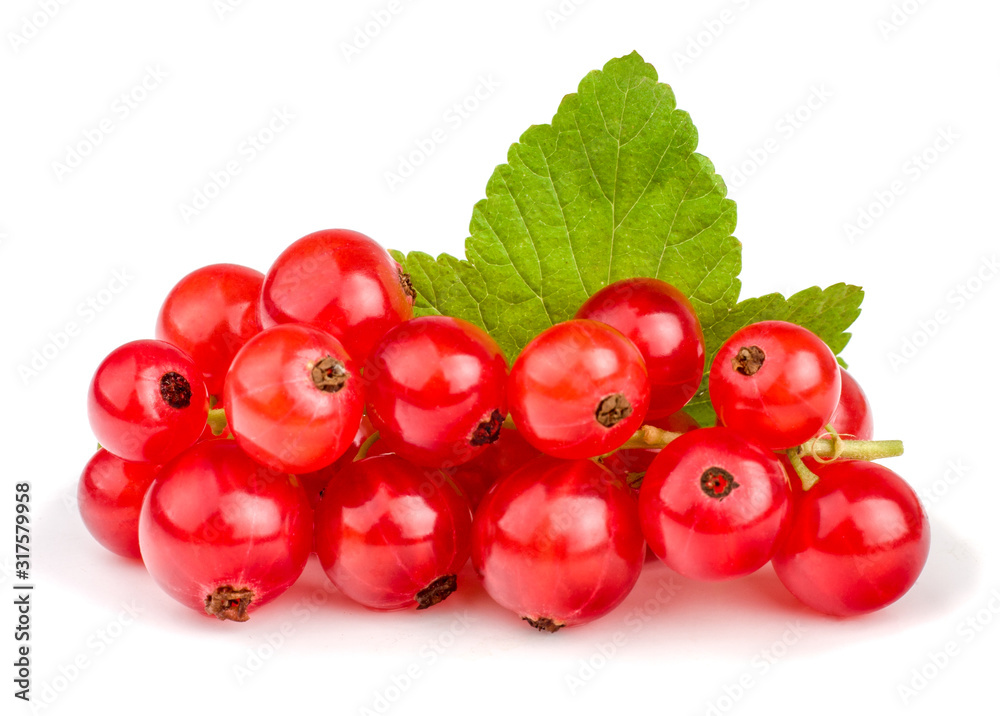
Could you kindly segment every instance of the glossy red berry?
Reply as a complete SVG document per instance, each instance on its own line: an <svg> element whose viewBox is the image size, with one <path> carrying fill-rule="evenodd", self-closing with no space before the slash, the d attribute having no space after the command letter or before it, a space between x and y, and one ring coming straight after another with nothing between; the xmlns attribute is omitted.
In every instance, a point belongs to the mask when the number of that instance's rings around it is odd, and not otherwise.
<svg viewBox="0 0 1000 716"><path fill-rule="evenodd" d="M301 324L284 324L258 333L236 354L226 380L224 402L229 427L241 448L260 463L281 471L293 473L312 472L331 464L347 450L358 429L363 409L363 387L355 365L337 339L314 327Z"/></svg>
<svg viewBox="0 0 1000 716"><path fill-rule="evenodd" d="M841 383L841 391L839 401L830 422L833 430L846 439L861 440L872 440L874 435L873 418L870 404L863 390L856 380L844 369L840 367ZM817 433L815 437L829 437L824 425Z"/></svg>
<svg viewBox="0 0 1000 716"><path fill-rule="evenodd" d="M176 600L193 609L224 620L246 621L252 612L284 592L301 575L309 555L312 535L312 517L305 492L293 476L268 470L254 462L231 439L201 442L164 467L148 492L140 514L139 539L142 558L153 580Z"/></svg>
<svg viewBox="0 0 1000 716"><path fill-rule="evenodd" d="M457 586L457 573L468 559L472 516L467 502L439 471L416 466L395 455L381 455L354 462L338 474L325 489L316 512L315 523L316 552L327 575L336 587L348 597L372 609L387 610L430 607L446 598Z"/></svg>
<svg viewBox="0 0 1000 716"><path fill-rule="evenodd" d="M636 346L615 329L595 321L576 319L555 325L535 337L524 349L513 365L508 382L508 399L514 423L529 443L546 454L567 459L593 457L610 452L621 445L642 424L649 402L649 382L644 361Z"/></svg>
<svg viewBox="0 0 1000 716"><path fill-rule="evenodd" d="M88 399L88 415L91 427L100 444L114 455L126 460L165 463L196 442L204 430L208 412L208 396L202 376L191 358L173 345L158 340L138 340L126 344L112 351L99 366L90 385Z"/></svg>
<svg viewBox="0 0 1000 716"><path fill-rule="evenodd" d="M246 341L261 330L259 315L260 292L265 275L256 270L233 264L214 264L197 269L183 278L171 289L160 310L156 324L156 337L178 347L192 357L204 377L209 394L221 398L225 376L235 354Z"/></svg>
<svg viewBox="0 0 1000 716"><path fill-rule="evenodd" d="M388 331L376 346L365 368L367 414L389 450L414 463L432 467L452 467L471 460L497 438L507 411L506 389L507 365L500 348L486 332L469 322L445 316L427 316L410 320Z"/></svg>
<svg viewBox="0 0 1000 716"><path fill-rule="evenodd" d="M129 462L115 456L102 448L98 450L85 466L80 478L77 494L79 511L85 525L92 536L105 548L124 557L139 558L138 523L144 496L162 466L145 462Z"/></svg>
<svg viewBox="0 0 1000 716"><path fill-rule="evenodd" d="M607 470L591 460L562 461L545 456L530 462L495 485L481 503L474 520L472 549L473 563L490 597L540 630L554 631L562 627L586 623L608 613L628 595L638 578L646 551L638 523L636 504L627 487L615 480Z"/></svg>
<svg viewBox="0 0 1000 716"><path fill-rule="evenodd" d="M392 327L412 317L413 291L408 278L386 250L369 237L355 231L335 229L315 232L294 242L279 256L266 275L261 295L261 320L264 327L293 322L311 323L336 337L359 366L363 366L376 342Z"/></svg>
<svg viewBox="0 0 1000 716"><path fill-rule="evenodd" d="M653 461L646 473L639 494L639 514L643 533L654 553L670 567L684 576L702 580L722 580L750 574L765 564L773 555L790 515L790 489L783 469L773 454L746 440L730 429L718 427L695 430L685 434L668 444Z"/></svg>
<svg viewBox="0 0 1000 716"><path fill-rule="evenodd" d="M705 362L705 341L699 320L688 298L672 285L654 278L634 278L614 282L591 296L576 313L576 318L596 320L614 327L634 343L643 356L649 376L651 395L647 419L667 416L681 409L696 393L702 381Z"/></svg>
<svg viewBox="0 0 1000 716"><path fill-rule="evenodd" d="M786 449L800 444L813 437L831 418L839 400L841 388L840 369L832 352L820 338L805 328L785 321L763 321L741 328L722 345L711 366L709 384L711 402L722 424L734 429L763 446L772 449Z"/></svg>
<svg viewBox="0 0 1000 716"><path fill-rule="evenodd" d="M879 464L862 461L840 461L818 468L819 482L797 498L790 527L773 560L775 570L782 583L800 600L814 609L835 616L853 616L877 610L897 600L911 588L922 570L929 552L930 532L927 517L913 489L893 471Z"/></svg>

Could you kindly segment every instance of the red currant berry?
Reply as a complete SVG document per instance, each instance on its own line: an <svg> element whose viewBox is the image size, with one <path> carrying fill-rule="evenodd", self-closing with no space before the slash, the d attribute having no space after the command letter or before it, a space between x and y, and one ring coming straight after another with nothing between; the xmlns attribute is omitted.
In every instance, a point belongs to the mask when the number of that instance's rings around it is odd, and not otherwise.
<svg viewBox="0 0 1000 716"><path fill-rule="evenodd" d="M679 410L695 395L702 381L705 362L705 341L699 321L692 305L685 295L668 283L654 278L634 278L615 282L595 293L576 313L576 318L596 320L614 327L633 342L642 354L649 374L651 396L647 419L667 416Z"/></svg>
<svg viewBox="0 0 1000 716"><path fill-rule="evenodd" d="M354 462L337 475L326 488L316 513L315 524L316 550L324 570L335 586L348 597L371 609L390 610L411 608L424 609L444 600L457 586L457 573L468 559L472 517L467 502L438 471L416 466L395 455L381 455Z"/></svg>
<svg viewBox="0 0 1000 716"><path fill-rule="evenodd" d="M154 581L176 600L189 607L224 620L246 621L252 611L273 599L290 587L302 572L310 552L312 517L305 492L292 475L270 472L253 461L231 440L216 440L199 443L165 466L147 493L139 520L139 542L143 560Z"/></svg>
<svg viewBox="0 0 1000 716"><path fill-rule="evenodd" d="M835 356L821 339L805 328L783 321L762 321L745 327L733 334L721 347L711 366L709 381L710 399L721 423L770 449L787 449L809 440L829 421L838 403L841 389L841 375Z"/></svg>
<svg viewBox="0 0 1000 716"><path fill-rule="evenodd" d="M589 320L575 319L552 326L536 337L526 346L512 367L508 383L508 397L512 419L527 441L546 454L567 459L593 457L610 452L625 442L642 424L649 402L649 382L643 358L635 345L616 330L604 324Z"/></svg>
<svg viewBox="0 0 1000 716"><path fill-rule="evenodd" d="M900 476L882 465L863 461L839 461L817 469L820 481L797 499L789 529L773 560L777 576L793 595L810 607L833 616L852 616L880 609L897 600L911 588L922 570L929 552L930 532L927 517L914 491Z"/></svg>
<svg viewBox="0 0 1000 716"><path fill-rule="evenodd" d="M731 429L715 427L696 430L685 434L668 444L653 461L646 473L639 494L639 514L643 533L654 553L671 568L687 577L703 580L728 579L752 573L770 560L788 521L790 512L790 489L783 469L773 454L747 441Z"/></svg>
<svg viewBox="0 0 1000 716"><path fill-rule="evenodd" d="M491 597L502 606L514 612L540 630L555 631L563 626L583 624L606 614L623 601L636 583L644 560L645 548L637 520L636 504L627 487L615 480L607 470L591 460L564 461L542 456L500 480L486 496L475 515L472 545L473 563Z"/></svg>
<svg viewBox="0 0 1000 716"><path fill-rule="evenodd" d="M263 331L252 338L235 357L226 380L224 402L229 427L240 447L260 463L284 472L296 473L311 472L331 464L347 450L358 429L363 409L363 388L354 364L337 339L314 327L300 324L284 324Z"/></svg>
<svg viewBox="0 0 1000 716"><path fill-rule="evenodd" d="M251 337L261 330L259 315L260 294L264 276L256 270L233 264L215 264L198 269L181 279L169 293L160 310L156 325L156 337L173 344L190 355L203 375L210 395L221 397L226 373L237 351Z"/></svg>
<svg viewBox="0 0 1000 716"><path fill-rule="evenodd" d="M874 433L872 412L868 399L858 382L844 369L840 367L841 383L841 391L838 405L833 414L830 424L834 431L846 439L861 440L872 440ZM814 437L829 437L824 425Z"/></svg>
<svg viewBox="0 0 1000 716"><path fill-rule="evenodd" d="M138 340L126 344L112 351L99 366L90 385L88 400L88 414L91 426L100 444L114 455L126 460L165 463L196 442L204 430L208 412L208 397L203 378L191 358L173 345L157 340Z"/></svg>
<svg viewBox="0 0 1000 716"><path fill-rule="evenodd" d="M340 340L356 363L363 366L375 344L390 328L412 317L414 293L408 276L383 248L367 236L350 230L334 229L312 233L294 242L279 256L266 275L261 296L261 321L265 328L281 323L298 322L314 324Z"/></svg>
<svg viewBox="0 0 1000 716"><path fill-rule="evenodd" d="M466 321L444 316L428 316L410 320L388 331L375 348L365 369L367 414L389 450L414 463L431 467L450 467L469 461L484 450L486 445L496 440L507 411L506 391L507 365L500 348L485 331Z"/></svg>
<svg viewBox="0 0 1000 716"><path fill-rule="evenodd" d="M91 535L105 548L124 557L139 558L138 524L141 507L146 492L162 466L145 462L131 462L120 459L102 448L87 463L79 481L77 494L79 510L84 523Z"/></svg>

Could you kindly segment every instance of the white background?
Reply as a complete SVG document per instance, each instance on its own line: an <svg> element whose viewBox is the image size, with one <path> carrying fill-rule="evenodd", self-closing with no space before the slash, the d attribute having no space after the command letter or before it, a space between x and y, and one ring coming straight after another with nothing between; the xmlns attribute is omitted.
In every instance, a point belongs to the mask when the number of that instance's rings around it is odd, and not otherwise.
<svg viewBox="0 0 1000 716"><path fill-rule="evenodd" d="M29 710L13 698L12 532L15 480L32 483L33 693L42 712L265 713L292 708L326 714L377 712L399 713L800 713L944 713L993 702L1000 629L996 446L997 367L996 200L1000 5L985 0L810 3L781 0L692 3L611 0L481 3L435 0L355 3L185 0L165 3L6 0L0 13L0 263L4 460L0 524L7 546L0 550L0 680L4 714ZM85 532L73 502L78 474L95 447L84 412L86 386L101 357L126 340L151 336L158 306L173 282L200 265L228 261L265 269L287 243L321 227L354 227L397 249L461 254L473 205L508 147L530 124L546 122L587 72L634 49L655 66L700 130L699 150L712 159L738 204L745 297L847 281L866 288L865 306L844 356L874 405L877 437L905 439L907 453L890 464L923 494L934 534L929 564L911 593L883 612L846 622L813 615L786 594L769 568L735 583L698 585L652 565L624 605L598 623L549 635L536 633L492 603L468 574L456 596L427 613L372 614L324 588L325 578L314 562L291 592L245 624L219 623L189 611L158 591L141 567L105 552ZM385 175L438 128L447 138L402 184L390 189ZM180 212L232 160L241 170L195 217ZM68 174L54 167L103 122L113 130ZM276 111L294 117L252 160L242 143L265 128ZM445 118L484 81L497 85L460 124ZM869 209L874 218L860 234L844 230ZM368 38L372 13L391 20ZM27 375L35 351L51 356ZM66 341L59 336L71 321L80 329ZM126 113L120 95L142 97Z"/></svg>

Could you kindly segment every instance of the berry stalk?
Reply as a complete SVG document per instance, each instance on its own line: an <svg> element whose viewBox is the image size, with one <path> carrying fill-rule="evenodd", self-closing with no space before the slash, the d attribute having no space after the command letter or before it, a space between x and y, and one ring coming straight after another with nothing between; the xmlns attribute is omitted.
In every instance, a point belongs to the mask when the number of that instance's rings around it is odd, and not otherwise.
<svg viewBox="0 0 1000 716"><path fill-rule="evenodd" d="M899 440L874 440L870 441L817 438L804 443L796 450L800 454L819 459L829 459L838 458L845 459L874 460L903 455L903 443ZM650 449L663 448L682 434L662 430L650 425L644 425L618 449Z"/></svg>
<svg viewBox="0 0 1000 716"><path fill-rule="evenodd" d="M802 444L799 449L800 454L815 458L832 458L862 460L873 460L901 456L904 450L902 440L847 440L821 439L817 438Z"/></svg>
<svg viewBox="0 0 1000 716"><path fill-rule="evenodd" d="M207 424L210 428L214 436L218 436L223 433L227 426L227 418L224 408L213 408L208 411Z"/></svg>
<svg viewBox="0 0 1000 716"><path fill-rule="evenodd" d="M360 446L353 460L355 462L365 459L371 447L380 437L379 431L376 431L369 435Z"/></svg>
<svg viewBox="0 0 1000 716"><path fill-rule="evenodd" d="M819 477L806 466L801 457L799 449L792 448L785 451L794 470L801 482L803 491L808 491L819 481Z"/></svg>

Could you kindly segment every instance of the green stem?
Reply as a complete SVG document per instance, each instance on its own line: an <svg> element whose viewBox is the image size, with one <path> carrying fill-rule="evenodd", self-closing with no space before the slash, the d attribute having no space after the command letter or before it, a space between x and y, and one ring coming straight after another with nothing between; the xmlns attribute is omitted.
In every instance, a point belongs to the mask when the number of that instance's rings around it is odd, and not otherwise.
<svg viewBox="0 0 1000 716"><path fill-rule="evenodd" d="M829 459L842 459L873 460L899 456L903 454L903 443L899 440L875 440L871 441L847 440L836 438L817 438L808 441L798 448L793 448L798 454L820 460ZM642 425L619 449L660 449L679 437L681 433L666 431L650 425ZM504 420L503 427L507 429L517 429L509 414Z"/></svg>
<svg viewBox="0 0 1000 716"><path fill-rule="evenodd" d="M218 436L223 433L227 426L227 420L225 412L223 408L214 408L209 410L207 421L208 426L210 427L214 436Z"/></svg>
<svg viewBox="0 0 1000 716"><path fill-rule="evenodd" d="M801 458L799 448L792 448L785 451L802 484L803 490L807 491L813 487L819 480L818 476L809 469L804 463Z"/></svg>
<svg viewBox="0 0 1000 716"><path fill-rule="evenodd" d="M378 440L380 436L378 431L376 431L366 439L360 446L356 455L353 460L356 462L365 458L372 445Z"/></svg>
<svg viewBox="0 0 1000 716"><path fill-rule="evenodd" d="M839 451L837 440L816 438L801 445L801 454L818 459L830 458L873 460L903 455L903 443L899 440L879 440L873 441L839 440ZM662 430L650 425L644 425L623 444L620 449L654 449L663 448L682 434Z"/></svg>
<svg viewBox="0 0 1000 716"><path fill-rule="evenodd" d="M830 458L872 460L900 456L904 452L902 440L878 440L874 441L840 440L841 451L837 452L837 441L832 439L821 439L817 438L806 442L801 447L801 454L807 456L815 458Z"/></svg>
<svg viewBox="0 0 1000 716"><path fill-rule="evenodd" d="M651 425L643 425L618 449L656 449L664 447L675 439L680 437L681 433L676 433L662 430Z"/></svg>

